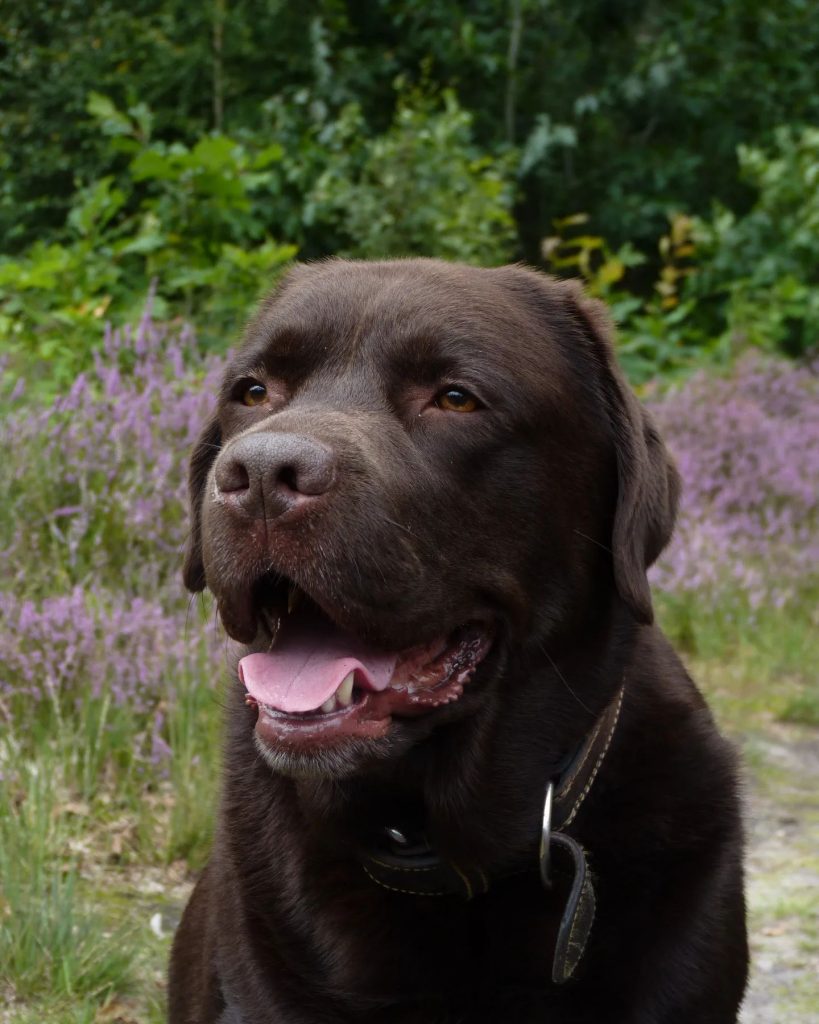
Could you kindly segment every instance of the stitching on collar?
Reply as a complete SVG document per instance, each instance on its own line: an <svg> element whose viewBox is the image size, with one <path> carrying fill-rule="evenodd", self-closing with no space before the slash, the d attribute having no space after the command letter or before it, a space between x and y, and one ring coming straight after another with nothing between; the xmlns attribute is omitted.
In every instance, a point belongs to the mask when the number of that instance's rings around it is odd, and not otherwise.
<svg viewBox="0 0 819 1024"><path fill-rule="evenodd" d="M568 817L560 827L562 831L572 823L593 784L610 747L619 718L625 691L625 685L623 685L619 693L612 723L604 745L598 757L595 765L584 787L574 805Z"/></svg>
<svg viewBox="0 0 819 1024"><path fill-rule="evenodd" d="M414 896L420 895L429 896L444 896L449 894L443 891L433 891L421 893L414 890L404 889L392 886L384 882L371 873L366 864L362 864L363 868L365 872L371 880L381 887L391 891Z"/></svg>

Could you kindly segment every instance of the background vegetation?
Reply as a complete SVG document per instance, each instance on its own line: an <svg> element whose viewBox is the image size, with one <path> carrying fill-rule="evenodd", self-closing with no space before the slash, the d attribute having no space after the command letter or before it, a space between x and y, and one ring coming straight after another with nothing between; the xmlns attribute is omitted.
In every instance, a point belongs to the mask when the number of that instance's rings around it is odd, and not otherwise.
<svg viewBox="0 0 819 1024"><path fill-rule="evenodd" d="M818 89L819 41L810 0L716 0L666 4L651 0L585 0L566 6L543 0L377 0L363 5L336 0L215 0L192 7L174 0L65 0L57 17L49 0L2 0L0 63L0 338L25 366L48 359L50 380L69 383L108 319L121 324L137 316L150 281L156 280L158 314L192 319L202 344L223 348L250 303L287 260L343 253L360 256L434 254L492 264L520 258L584 277L613 303L623 326L623 359L637 380L709 359L726 360L748 343L798 356L813 345L819 323Z"/></svg>
<svg viewBox="0 0 819 1024"><path fill-rule="evenodd" d="M701 680L724 726L742 742L752 774L755 881L751 908L761 981L749 1001L748 1024L801 1024L816 1013L818 859L807 838L818 819L819 384L816 344L819 337L819 37L810 0L582 1L562 6L547 0L377 0L363 5L337 0L215 0L196 6L174 0L0 1L0 586L0 1023L145 1024L162 1020L167 941L193 873L207 857L215 790L224 643L209 604L189 602L177 577L185 534L184 463L225 356L254 302L293 258L427 254L491 265L517 259L584 280L619 319L619 358L659 419L687 484L677 539L654 573L662 622Z"/></svg>

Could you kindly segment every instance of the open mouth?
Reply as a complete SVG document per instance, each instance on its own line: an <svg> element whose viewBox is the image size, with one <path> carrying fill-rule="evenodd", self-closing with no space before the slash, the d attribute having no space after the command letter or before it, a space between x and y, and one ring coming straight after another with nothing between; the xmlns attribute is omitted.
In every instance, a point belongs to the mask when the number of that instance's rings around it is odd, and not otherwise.
<svg viewBox="0 0 819 1024"><path fill-rule="evenodd" d="M247 691L247 703L259 708L255 734L261 741L277 746L304 747L323 745L351 737L374 738L386 735L393 717L415 717L458 700L470 678L491 648L494 632L486 622L470 621L428 643L398 650L375 647L337 626L307 595L294 584L282 579L260 593L262 616L272 640L268 650L247 655L239 661L239 677Z"/></svg>

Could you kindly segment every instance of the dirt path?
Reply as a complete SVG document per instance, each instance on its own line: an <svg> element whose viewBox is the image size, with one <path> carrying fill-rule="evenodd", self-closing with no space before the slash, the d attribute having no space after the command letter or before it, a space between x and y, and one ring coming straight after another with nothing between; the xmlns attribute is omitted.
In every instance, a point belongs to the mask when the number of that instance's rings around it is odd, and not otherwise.
<svg viewBox="0 0 819 1024"><path fill-rule="evenodd" d="M742 1024L819 1024L819 731L792 726L772 725L761 735L750 735L744 745L749 766L748 822L748 885L749 921L753 960L750 986L741 1017Z"/></svg>

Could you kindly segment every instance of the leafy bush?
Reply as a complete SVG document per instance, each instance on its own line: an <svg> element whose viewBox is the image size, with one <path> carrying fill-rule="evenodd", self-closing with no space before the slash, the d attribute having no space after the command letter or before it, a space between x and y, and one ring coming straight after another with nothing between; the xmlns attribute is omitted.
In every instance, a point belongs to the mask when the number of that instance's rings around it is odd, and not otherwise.
<svg viewBox="0 0 819 1024"><path fill-rule="evenodd" d="M716 306L718 320L715 333L721 333L732 350L751 344L797 356L816 346L819 332L819 128L782 126L776 130L773 151L745 145L739 147L739 161L744 180L759 193L750 211L740 216L718 204L711 219L695 221L695 233L701 270L691 284L690 295L701 304L700 319Z"/></svg>
<svg viewBox="0 0 819 1024"><path fill-rule="evenodd" d="M51 393L70 386L76 373L88 367L88 338L101 340L104 317L122 323L135 316L151 281L157 282L153 308L160 317L180 316L198 323L200 340L221 349L236 330L237 320L296 253L296 246L277 244L268 233L282 220L293 228L291 194L295 177L298 189L309 193L303 216L337 241L340 252L369 257L405 254L429 254L474 262L499 263L510 257L514 247L512 156L497 161L476 151L471 139L471 116L461 109L451 91L438 99L412 89L401 98L394 124L384 135L368 138L359 107L350 104L334 122L318 117L300 144L324 157L303 166L285 166L283 146L274 141L260 147L214 133L191 146L152 140L152 113L141 103L120 111L107 97L92 93L87 107L113 148L129 160L122 174L102 178L76 191L62 242L36 243L21 257L0 257L0 339L13 354L15 365L49 373L38 387ZM270 109L285 133L294 128L289 114L272 104ZM326 169L326 152L336 154L331 169Z"/></svg>
<svg viewBox="0 0 819 1024"><path fill-rule="evenodd" d="M554 221L555 233L541 241L541 255L553 271L581 276L592 293L607 300L619 325L618 353L631 379L639 384L653 377L667 377L710 363L725 364L748 348L760 348L794 357L806 357L819 342L819 129L783 127L777 131L776 153L740 146L739 157L745 179L758 190L757 201L743 217L719 205L709 221L677 213L669 216L669 231L658 240L657 276L648 293L639 277L647 258L628 243L615 251L603 236L587 232L588 214L577 214Z"/></svg>
<svg viewBox="0 0 819 1024"><path fill-rule="evenodd" d="M78 190L71 204L64 241L47 244L38 241L22 257L0 257L0 342L15 355L17 364L47 370L52 391L70 385L76 373L89 365L89 337L101 342L103 317L122 323L136 317L152 281L158 282L153 304L159 316L196 317L203 342L225 349L225 340L235 334L238 316L273 284L278 273L295 254L295 247L276 243L268 235L267 203L279 180L274 166L282 159L282 148L273 144L253 151L224 135L203 137L190 149L180 143L169 145L151 140L151 113L141 104L121 112L106 98L92 93L88 108L116 149L130 158L121 180L109 175Z"/></svg>
<svg viewBox="0 0 819 1024"><path fill-rule="evenodd" d="M818 122L819 100L815 79L817 48L813 6L805 0L730 0L673 4L584 0L568 5L522 0L502 5L498 0L383 0L369 4L322 0L309 4L272 4L266 0L196 5L175 0L138 0L132 4L63 2L58 19L49 0L6 5L0 66L0 235L14 253L36 240L58 241L77 178L86 184L121 172L124 160L83 112L90 89L111 97L122 110L142 99L154 113L153 138L191 148L211 133L263 140L270 98L289 108L296 145L287 144L287 176L305 162L311 165L310 179L290 193L296 222L315 176L333 165L334 152L313 150L311 131L321 107L325 126L350 102L360 107L369 139L385 132L395 112L394 78L417 79L423 66L434 90L455 89L460 107L474 116L473 135L480 153L496 153L515 143L526 153L517 212L523 256L533 260L553 218L583 208L616 249L629 239L649 253L670 208L707 215L713 196L743 213L752 195L737 182L736 145L769 146L774 125ZM304 251L312 257L334 251L334 240L318 229L305 231ZM281 220L278 238L303 242Z"/></svg>
<svg viewBox="0 0 819 1024"><path fill-rule="evenodd" d="M393 122L388 132L368 139L361 109L355 103L346 107L331 128L328 143L337 156L318 179L307 198L305 212L308 222L325 224L340 238L339 253L349 256L371 258L412 255L426 255L481 264L498 264L511 259L515 248L513 165L512 154L496 159L477 151L472 139L472 116L461 108L453 91L446 90L439 100L417 89L401 93Z"/></svg>
<svg viewBox="0 0 819 1024"><path fill-rule="evenodd" d="M719 343L712 342L696 322L696 302L686 295L686 282L698 269L691 263L695 253L692 219L682 214L669 216L669 231L658 242L659 277L653 282L647 298L628 286L628 273L647 263L647 257L628 242L615 251L602 236L587 233L575 234L590 220L587 214L581 213L554 221L555 233L541 242L541 253L549 268L559 274L570 274L582 277L590 293L606 301L618 326L617 344L618 356L632 383L641 384L653 378L678 376L720 353Z"/></svg>

